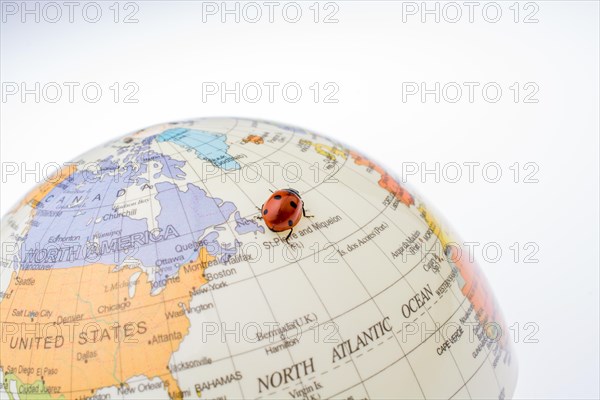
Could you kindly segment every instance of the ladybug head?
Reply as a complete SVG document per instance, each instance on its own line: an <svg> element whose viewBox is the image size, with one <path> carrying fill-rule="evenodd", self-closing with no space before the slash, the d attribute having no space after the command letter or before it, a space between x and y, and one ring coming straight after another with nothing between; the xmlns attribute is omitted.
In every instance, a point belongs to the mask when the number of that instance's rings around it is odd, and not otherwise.
<svg viewBox="0 0 600 400"><path fill-rule="evenodd" d="M290 188L286 189L283 189L290 193L294 194L300 198L301 197L298 191L294 189Z"/></svg>

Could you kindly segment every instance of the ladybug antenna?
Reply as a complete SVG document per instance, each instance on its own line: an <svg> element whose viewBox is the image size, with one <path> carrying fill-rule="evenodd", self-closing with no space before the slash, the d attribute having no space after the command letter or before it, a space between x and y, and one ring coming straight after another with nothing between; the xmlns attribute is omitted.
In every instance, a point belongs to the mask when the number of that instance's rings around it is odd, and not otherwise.
<svg viewBox="0 0 600 400"><path fill-rule="evenodd" d="M294 189L290 188L289 188L285 190L289 192L290 192L298 196L299 198L300 196L300 195L298 191Z"/></svg>

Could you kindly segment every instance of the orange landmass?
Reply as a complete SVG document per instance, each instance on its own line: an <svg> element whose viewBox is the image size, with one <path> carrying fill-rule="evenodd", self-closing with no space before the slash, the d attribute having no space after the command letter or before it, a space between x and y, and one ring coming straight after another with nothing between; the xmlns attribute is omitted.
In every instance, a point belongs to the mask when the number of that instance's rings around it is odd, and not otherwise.
<svg viewBox="0 0 600 400"><path fill-rule="evenodd" d="M13 373L26 385L41 380L53 397L79 398L92 396L95 391L103 387L126 385L127 380L140 374L149 378L160 377L173 400L184 396L168 367L169 360L189 331L190 322L186 314L194 291L207 282L203 273L208 263L215 259L202 247L197 259L181 267L178 275L168 279L162 292L151 296L152 286L145 274L133 275L140 272L140 268L126 268L116 271L114 265L96 264L62 269L42 270L22 270L13 276L7 291L11 296L0 303L0 317L3 339L0 343L0 366L5 374ZM134 295L129 297L130 287L135 287Z"/></svg>
<svg viewBox="0 0 600 400"><path fill-rule="evenodd" d="M264 143L264 141L262 137L257 135L249 134L248 136L243 139L242 140L243 143L247 143L262 144Z"/></svg>
<svg viewBox="0 0 600 400"><path fill-rule="evenodd" d="M461 289L464 296L469 300L478 319L482 326L489 328L491 331L486 333L490 336L495 338L495 335L501 334L498 341L501 345L504 344L508 336L508 332L503 318L500 312L487 280L478 267L475 262L471 262L469 253L455 242L451 240L449 236L441 227L433 215L421 204L418 209L435 236L439 239L443 250L458 270L465 283ZM502 332L493 332L498 326ZM497 326L487 325L494 322Z"/></svg>
<svg viewBox="0 0 600 400"><path fill-rule="evenodd" d="M26 204L30 204L33 208L37 207L39 203L51 190L73 174L78 168L74 165L67 165L51 177L41 184L37 186L26 195L22 200L12 211L13 213Z"/></svg>
<svg viewBox="0 0 600 400"><path fill-rule="evenodd" d="M379 185L395 196L397 200L408 206L414 205L414 197L404 188L390 175L380 166L376 164L354 151L350 151L351 156L357 165L365 166L376 171L380 176Z"/></svg>
<svg viewBox="0 0 600 400"><path fill-rule="evenodd" d="M449 258L454 263L465 282L461 291L473 306L473 309L479 321L486 330L486 335L491 339L497 340L500 345L505 344L508 337L508 331L502 315L497 304L487 280L476 263L469 260L469 255L464 249L460 249L457 245L453 244L448 247Z"/></svg>

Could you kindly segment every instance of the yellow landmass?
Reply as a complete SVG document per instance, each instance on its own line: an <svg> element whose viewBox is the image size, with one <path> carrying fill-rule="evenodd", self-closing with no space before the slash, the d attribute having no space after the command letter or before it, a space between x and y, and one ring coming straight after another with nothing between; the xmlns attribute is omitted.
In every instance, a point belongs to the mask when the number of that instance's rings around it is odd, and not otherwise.
<svg viewBox="0 0 600 400"><path fill-rule="evenodd" d="M131 277L141 270L128 268L116 271L114 265L92 264L81 267L47 270L20 270L18 276L13 275L7 291L13 293L10 301L0 301L0 315L2 340L0 344L0 366L5 373L14 373L26 386L42 380L54 399L64 394L68 398L91 396L98 388L123 385L133 376L143 375L149 378L160 377L173 400L182 398L182 393L175 378L168 369L169 360L187 334L191 323L184 311L188 309L193 292L207 282L203 273L208 263L215 259L202 247L197 259L181 267L178 275L169 279L159 295L151 295L152 287L143 273L132 282ZM129 297L129 287L132 283L135 287L134 297Z"/></svg>
<svg viewBox="0 0 600 400"><path fill-rule="evenodd" d="M429 227L439 240L445 253L458 270L465 283L461 289L462 293L471 303L479 321L484 327L497 329L485 324L492 323L498 324L502 332L485 332L491 336L500 333L502 336L497 340L500 345L505 344L508 337L508 332L502 315L493 295L487 280L475 262L471 262L468 252L457 243L451 239L447 233L440 226L433 215L421 203L419 210Z"/></svg>
<svg viewBox="0 0 600 400"><path fill-rule="evenodd" d="M316 143L306 139L302 139L299 141L300 145L310 146L314 147L315 151L320 154L333 161L337 160L337 156L341 157L345 159L347 156L346 152L343 149L319 143Z"/></svg>
<svg viewBox="0 0 600 400"><path fill-rule="evenodd" d="M350 155L354 160L355 164L367 167L377 172L381 177L378 182L379 186L383 188L393 195L399 201L408 206L414 205L414 200L413 196L379 165L371 161L358 153L354 151L348 151L342 148L314 142L302 138L299 142L300 145L313 147L317 153L322 155L332 161L336 161L338 156L345 159Z"/></svg>
<svg viewBox="0 0 600 400"><path fill-rule="evenodd" d="M447 246L450 242L448 235L443 231L441 227L437 222L434 216L430 214L422 203L418 208L418 209L422 216L425 220L435 236L437 237L441 244L445 252Z"/></svg>

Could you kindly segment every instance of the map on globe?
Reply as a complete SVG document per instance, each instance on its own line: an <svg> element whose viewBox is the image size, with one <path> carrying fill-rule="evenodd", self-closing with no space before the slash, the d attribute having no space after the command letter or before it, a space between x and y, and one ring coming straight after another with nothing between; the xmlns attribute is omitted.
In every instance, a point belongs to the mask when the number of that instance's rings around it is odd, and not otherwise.
<svg viewBox="0 0 600 400"><path fill-rule="evenodd" d="M0 397L10 399L261 399L502 398L512 396L516 382L516 364L506 326L487 283L474 262L464 255L456 237L433 215L431 209L390 171L360 153L330 139L299 128L266 121L230 118L208 118L152 126L102 145L64 165L56 175L33 190L1 220L2 250L0 276ZM286 243L287 232L271 232L260 218L260 207L273 191L287 188L297 189L310 216L302 218Z"/></svg>

